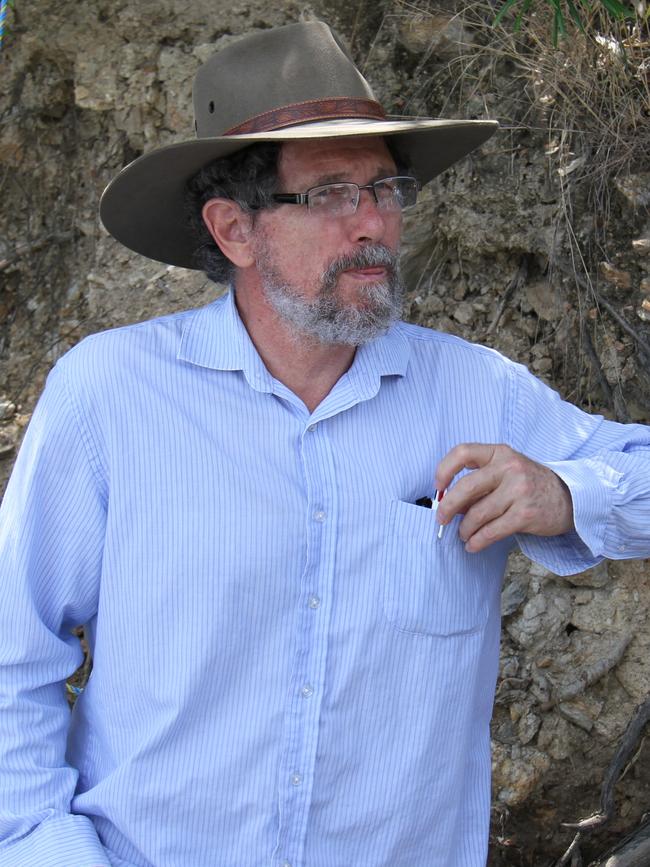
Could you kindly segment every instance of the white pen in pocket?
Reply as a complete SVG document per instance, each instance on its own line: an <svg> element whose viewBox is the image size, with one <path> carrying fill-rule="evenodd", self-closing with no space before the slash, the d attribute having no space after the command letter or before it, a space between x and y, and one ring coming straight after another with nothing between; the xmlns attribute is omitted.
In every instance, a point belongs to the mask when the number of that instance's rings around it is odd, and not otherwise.
<svg viewBox="0 0 650 867"><path fill-rule="evenodd" d="M436 489L433 496L432 501L432 510L436 512L440 503L448 490L446 489L439 491ZM441 539L445 528L441 523L437 535L437 539Z"/></svg>

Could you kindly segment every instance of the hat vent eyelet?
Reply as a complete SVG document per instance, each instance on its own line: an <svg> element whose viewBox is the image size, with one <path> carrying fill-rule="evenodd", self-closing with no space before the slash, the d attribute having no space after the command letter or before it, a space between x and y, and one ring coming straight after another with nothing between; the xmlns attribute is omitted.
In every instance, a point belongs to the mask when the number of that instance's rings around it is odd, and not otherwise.
<svg viewBox="0 0 650 867"><path fill-rule="evenodd" d="M215 108L215 104L214 101L211 100L208 107L211 114L214 113Z"/></svg>

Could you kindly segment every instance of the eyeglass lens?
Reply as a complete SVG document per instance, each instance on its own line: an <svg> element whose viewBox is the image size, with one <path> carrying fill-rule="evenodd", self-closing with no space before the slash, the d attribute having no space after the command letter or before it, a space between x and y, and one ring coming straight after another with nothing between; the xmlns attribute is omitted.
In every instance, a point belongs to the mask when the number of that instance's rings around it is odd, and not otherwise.
<svg viewBox="0 0 650 867"><path fill-rule="evenodd" d="M414 178L406 177L395 177L380 180L368 185L360 187L353 183L343 183L329 184L314 188L308 191L308 204L310 211L335 215L353 214L358 206L361 190L366 189L373 191L378 207L383 210L395 212L415 204L417 197L417 183Z"/></svg>

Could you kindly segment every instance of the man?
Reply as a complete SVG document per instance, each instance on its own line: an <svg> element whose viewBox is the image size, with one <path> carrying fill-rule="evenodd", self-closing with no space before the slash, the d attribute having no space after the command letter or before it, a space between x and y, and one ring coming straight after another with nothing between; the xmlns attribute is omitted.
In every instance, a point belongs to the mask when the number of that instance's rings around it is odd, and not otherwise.
<svg viewBox="0 0 650 867"><path fill-rule="evenodd" d="M494 132L492 123L386 119L334 34L322 23L269 30L231 45L201 68L194 89L199 139L156 151L126 168L105 192L101 217L119 240L149 256L191 268L197 246L210 274L231 280L234 290L208 307L88 338L56 365L31 424L6 496L2 517L3 717L1 863L7 865L154 867L474 867L485 863L489 812L489 724L499 648L499 590L507 553L513 545L558 573L576 572L608 557L648 555L650 433L643 426L622 426L584 415L517 366L492 351L397 321L401 288L397 266L402 208L415 200L418 187ZM93 654L94 670L69 722L61 684L81 660L71 627L84 622Z"/></svg>

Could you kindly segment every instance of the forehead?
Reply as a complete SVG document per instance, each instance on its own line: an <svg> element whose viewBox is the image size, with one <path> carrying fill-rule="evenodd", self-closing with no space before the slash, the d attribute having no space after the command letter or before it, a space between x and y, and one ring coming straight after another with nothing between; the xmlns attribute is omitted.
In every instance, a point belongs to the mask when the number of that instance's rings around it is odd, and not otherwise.
<svg viewBox="0 0 650 867"><path fill-rule="evenodd" d="M298 140L286 142L282 147L278 166L280 180L285 182L315 184L338 180L347 180L357 182L367 182L395 171L395 163L383 138L375 137L352 137L324 139Z"/></svg>

